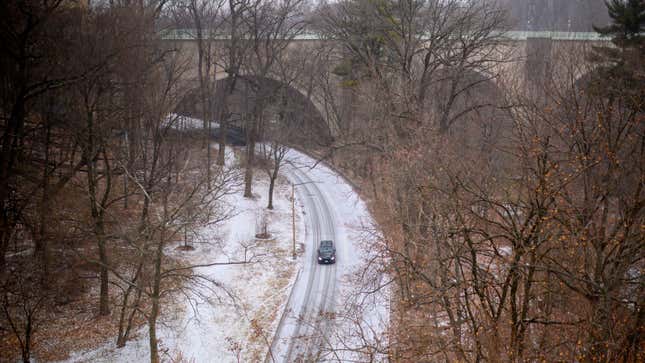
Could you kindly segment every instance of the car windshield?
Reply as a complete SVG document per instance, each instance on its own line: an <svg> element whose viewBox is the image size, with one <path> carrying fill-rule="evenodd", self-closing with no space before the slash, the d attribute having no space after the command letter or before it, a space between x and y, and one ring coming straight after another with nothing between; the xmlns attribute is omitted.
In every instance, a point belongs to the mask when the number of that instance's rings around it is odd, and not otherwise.
<svg viewBox="0 0 645 363"><path fill-rule="evenodd" d="M324 253L325 252L332 252L333 250L334 249L330 246L321 246L319 250Z"/></svg>
<svg viewBox="0 0 645 363"><path fill-rule="evenodd" d="M334 247L333 246L333 242L329 240L322 240L320 244L322 246Z"/></svg>

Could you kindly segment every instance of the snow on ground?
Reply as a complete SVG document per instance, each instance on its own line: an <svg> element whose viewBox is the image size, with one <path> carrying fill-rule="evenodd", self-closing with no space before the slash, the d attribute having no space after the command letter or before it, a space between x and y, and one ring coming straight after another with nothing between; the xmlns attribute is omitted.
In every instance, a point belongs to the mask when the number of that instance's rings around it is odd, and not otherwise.
<svg viewBox="0 0 645 363"><path fill-rule="evenodd" d="M389 298L388 277L383 271L387 258L381 255L378 248L379 234L365 204L347 181L323 163L316 164L316 160L292 149L288 155L289 162L307 173L316 184L330 204L333 218L336 222L336 238L338 277L338 286L336 304L335 331L331 333L328 349L334 351L325 355L335 361L385 361L387 357L376 354L370 357L373 352L363 346L382 348L387 345L387 330L389 323Z"/></svg>
<svg viewBox="0 0 645 363"><path fill-rule="evenodd" d="M275 210L269 213L269 229L273 236L272 241L256 241L254 236L260 211L266 211L268 177L261 171L257 171L254 192L258 198L251 200L243 198L240 191L228 199L228 203L236 208L237 214L221 228L204 228L202 238L210 243L197 245L193 252L179 252L170 248L168 252L176 256L183 255L192 263L203 263L238 259L247 245L247 252L258 255L258 262L250 265L203 267L196 272L217 280L231 293L232 299L220 288L214 293L202 291L210 296L210 301L189 302L181 299L182 308L178 316L164 315L158 331L165 359L180 357L187 362L255 362L264 360L291 290L297 271L302 268L302 254L295 263L291 258L291 223L290 185L284 178L280 179L275 192ZM307 173L330 203L336 226L336 243L338 259L338 286L335 305L337 307L328 349L336 351L325 356L337 361L385 361L387 357L375 355L364 345L381 348L387 344L387 328L389 321L389 292L385 275L380 271L385 261L376 248L378 234L365 204L343 178L322 163L315 166L315 160L293 149L288 155L288 162ZM75 353L67 362L136 362L149 360L147 327L144 326L125 348L116 349L113 342L106 342L104 346L92 351ZM302 206L297 206L297 238L299 245L306 237Z"/></svg>
<svg viewBox="0 0 645 363"><path fill-rule="evenodd" d="M222 288L211 290L203 287L198 291L210 297L208 301L178 297L179 311L175 316L167 312L160 319L158 331L163 361L179 357L188 362L247 362L263 360L282 313L297 272L300 267L291 257L292 240L290 186L285 178L279 179L275 190L273 211L267 211L268 176L261 171L257 171L254 192L256 199L242 198L242 191L228 197L227 203L235 208L235 215L222 226L203 228L200 238L207 243L195 244L195 251L181 252L170 246L168 253L186 260L193 264L231 261L243 259L244 253L256 256L255 263L248 265L234 265L203 267L194 272L216 280L221 283ZM74 353L66 362L140 362L149 360L147 325L137 332L136 337L123 348L115 349L113 341L106 342L103 346L91 351ZM255 240L256 225L263 212L267 212L269 230L272 236L270 240ZM301 207L297 206L296 219L298 241L305 231Z"/></svg>

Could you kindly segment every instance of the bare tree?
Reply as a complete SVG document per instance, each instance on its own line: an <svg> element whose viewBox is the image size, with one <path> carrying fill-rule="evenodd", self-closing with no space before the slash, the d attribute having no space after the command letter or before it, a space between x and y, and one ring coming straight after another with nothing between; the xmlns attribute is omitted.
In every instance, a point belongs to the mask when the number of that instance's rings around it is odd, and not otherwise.
<svg viewBox="0 0 645 363"><path fill-rule="evenodd" d="M35 333L41 324L43 319L43 312L46 305L46 301L53 295L51 291L40 288L40 284L39 267L30 264L31 270L29 272L25 269L10 271L2 282L1 290L2 294L0 304L2 311L1 320L18 342L20 349L23 363L27 363L31 362Z"/></svg>
<svg viewBox="0 0 645 363"><path fill-rule="evenodd" d="M109 221L109 209L121 196L114 196L115 174L114 162L115 130L127 128L126 122L120 122L124 115L118 102L122 88L118 87L116 63L125 53L134 57L142 55L141 46L137 42L142 28L137 28L134 36L127 37L114 30L114 23L120 14L115 8L99 8L85 15L84 27L86 31L79 36L83 46L79 48L79 54L77 67L84 70L85 78L75 84L78 117L76 125L78 133L77 137L82 153L80 158L85 168L87 201L90 212L90 231L94 236L97 244L100 287L99 315L109 315L109 267L108 250L109 230L107 225Z"/></svg>
<svg viewBox="0 0 645 363"><path fill-rule="evenodd" d="M299 141L294 135L305 132L312 126L307 125L307 121L313 119L304 115L304 107L298 101L303 102L302 98L293 97L298 91L294 87L297 81L302 78L307 69L307 58L304 52L294 52L276 61L275 73L279 85L273 100L273 105L269 109L270 117L264 131L264 142L261 146L261 155L264 163L263 168L270 179L267 209L273 209L273 194L276 180L283 162L289 150L289 145Z"/></svg>
<svg viewBox="0 0 645 363"><path fill-rule="evenodd" d="M245 118L245 130L247 135L245 181L244 197L252 197L252 184L256 142L261 139L266 117L266 110L272 99L275 90L275 83L266 81L275 70L275 65L285 54L289 41L303 30L304 24L296 18L302 2L297 0L296 1L274 2L256 1L250 5L245 15L244 20L251 33L250 42L251 49L249 58L246 64L246 75L244 79L251 88L254 98L251 111Z"/></svg>
<svg viewBox="0 0 645 363"><path fill-rule="evenodd" d="M19 185L18 177L20 165L18 161L25 153L29 116L31 109L40 97L53 90L59 88L80 78L81 74L66 68L67 64L60 61L65 48L61 43L58 48L49 47L45 39L62 39L63 34L76 26L76 23L68 21L74 10L61 6L62 0L40 2L5 2L0 7L1 17L0 32L2 52L5 56L0 64L3 75L1 90L3 116L0 164L0 208L2 212L0 223L0 274L4 270L6 250L9 242L15 235L16 228L20 224L15 196ZM46 263L47 249L44 238L40 238L35 253L42 261Z"/></svg>
<svg viewBox="0 0 645 363"><path fill-rule="evenodd" d="M504 28L504 12L498 8L482 2L438 1L421 2L415 1L391 1L379 7L367 1L344 1L320 8L322 22L318 26L325 35L338 40L346 57L336 71L354 88L365 88L364 92L374 93L373 97L386 104L388 121L382 128L401 136L409 135L413 129L420 127L433 127L443 134L457 121L483 108L493 108L499 106L485 100L468 100L467 91L481 84L496 79L499 73L494 68L506 59L502 54L500 31ZM442 96L428 100L427 94L434 89Z"/></svg>
<svg viewBox="0 0 645 363"><path fill-rule="evenodd" d="M224 17L224 26L226 27L228 38L225 44L226 51L216 60L217 64L226 72L227 76L222 85L216 88L217 119L220 124L219 144L217 164L221 166L225 165L225 151L229 121L228 100L235 90L246 55L248 48L248 42L245 41L244 34L245 24L243 21L244 14L250 3L250 0L228 0L228 11Z"/></svg>
<svg viewBox="0 0 645 363"><path fill-rule="evenodd" d="M223 0L216 2L208 1L190 0L180 6L185 8L188 12L194 26L197 45L197 52L198 62L197 66L199 82L203 128L205 130L206 144L206 157L208 179L211 174L211 153L210 140L212 133L212 122L215 115L214 105L216 94L215 90L217 69L216 67L213 43L220 34L221 18L222 7L226 4Z"/></svg>
<svg viewBox="0 0 645 363"><path fill-rule="evenodd" d="M272 138L270 144L264 143L261 146L261 151L262 161L266 164L262 167L269 177L270 184L269 184L267 209L273 209L273 195L275 187L275 182L279 174L280 167L289 149L285 144L282 144L280 140Z"/></svg>
<svg viewBox="0 0 645 363"><path fill-rule="evenodd" d="M218 286L216 282L193 272L196 267L242 263L248 263L251 256L245 254L240 261L220 262L191 266L181 265L166 255L168 246L178 241L186 231L195 231L204 226L219 223L229 217L229 212L221 206L222 198L234 192L238 175L236 171L228 168L216 168L209 179L200 158L194 156L194 150L185 146L176 132L178 117L168 117L183 94L178 92L177 85L185 66L177 54L168 53L152 66L148 74L148 83L156 85L147 91L144 98L145 106L138 132L143 136L137 139L141 144L135 149L140 150L137 162L132 164L135 169L123 169L137 189L137 198L141 200L137 226L127 225L112 233L135 255L122 266L111 264L107 267L123 290L117 346L123 346L129 337L134 316L143 309L142 298L146 301L149 308L144 311L148 326L151 363L160 361L160 356L157 335L157 320L162 311L164 299L176 291L176 286L185 286L186 290L194 289L194 283L214 290Z"/></svg>
<svg viewBox="0 0 645 363"><path fill-rule="evenodd" d="M513 132L493 153L506 154L501 169L482 155L470 153L440 132L427 139L396 146L375 170L381 181L375 211L386 236L380 246L390 257L398 301L393 314L393 326L397 334L388 347L395 360L432 361L517 361L524 360L639 361L636 345L643 344L634 329L641 321L642 274L637 273L643 262L643 244L635 227L643 218L641 191L643 129L637 121L640 106L635 107L627 87L603 84L608 78L577 77L591 68L571 60L584 59L586 52L562 54L560 71L544 83L547 101L537 100L531 92L522 90L513 97ZM614 319L621 319L620 327L613 325Z"/></svg>
<svg viewBox="0 0 645 363"><path fill-rule="evenodd" d="M3 333L14 335L24 361L29 361L34 343L33 335L44 316L58 309L53 305L70 301L74 294L84 293L85 285L77 273L79 261L97 273L99 282L99 315L108 315L111 308L118 307L119 328L116 346L125 346L141 315L149 322L152 361L159 361L156 326L164 298L176 292L173 286L200 283L214 289L218 284L192 272L194 266L182 266L164 253L182 231L198 231L201 226L220 222L228 215L220 200L237 184L238 174L227 169L203 170L203 157L196 157L176 130L175 119L169 116L184 92L179 81L186 68L174 51L161 46L155 23L166 2L110 2L81 7L59 1L1 3L0 45L7 55L0 62L3 73L0 92L2 103L2 179L0 189L2 204L0 291L2 310L0 325ZM206 61L213 68L204 72L205 86L214 84L214 59ZM110 283L120 288L121 296L108 289ZM248 262L251 254L246 254L238 263ZM110 297L120 301L112 306ZM124 200L123 208L114 208Z"/></svg>

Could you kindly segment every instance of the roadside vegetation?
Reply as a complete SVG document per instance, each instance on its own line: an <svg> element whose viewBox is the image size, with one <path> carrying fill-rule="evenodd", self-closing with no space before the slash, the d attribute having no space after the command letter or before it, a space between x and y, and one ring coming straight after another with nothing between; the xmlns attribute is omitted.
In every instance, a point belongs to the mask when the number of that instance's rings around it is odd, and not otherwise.
<svg viewBox="0 0 645 363"><path fill-rule="evenodd" d="M642 59L645 12L642 1L610 1L610 26L596 28L609 39L602 47L581 45L550 49L536 42L545 59L528 62L505 42L499 30L507 27L505 11L490 2L432 1L428 2L393 1L379 2L358 0L333 3L320 9L319 30L337 41L336 67L329 71L343 79L344 96L326 98L340 110L337 128L342 131L332 147L318 150L360 185L382 230L381 249L390 260L386 267L369 269L372 273L388 273L381 286L394 286L389 343L367 339L353 348L366 354L386 350L392 361L413 362L509 362L532 361L632 362L643 361L643 325L644 277L643 210L645 77Z"/></svg>
<svg viewBox="0 0 645 363"><path fill-rule="evenodd" d="M595 24L607 42L559 47L539 38L526 48L544 57L530 57L503 34L513 27L504 1L422 0L343 0L313 4L303 0L157 0L139 1L12 0L0 2L0 359L49 361L63 358L68 350L87 350L110 336L117 350L132 344L144 328L151 363L170 358L162 345L160 318L217 293L233 298L208 268L258 263L258 250L281 261L289 253L279 241L272 245L270 218L285 219L286 184L281 175L289 148L296 148L327 162L354 182L379 225L364 226L372 254L360 274L362 295L390 291L390 329L384 334L366 330L358 314L353 331L344 333L342 349L370 362L386 357L394 362L515 362L526 361L639 362L644 360L645 243L645 173L645 6L641 0L612 0L607 3L610 24ZM249 296L267 303L239 301L249 314L245 340L231 340L227 348L239 359L261 360L280 301L296 268L283 262L273 295ZM199 248L214 241L199 238L204 229L220 231L236 215L228 200L243 206L261 200L267 217L257 217L258 228L245 227L274 247L251 251L243 247L217 257ZM227 163L232 141L243 146L237 168ZM265 274L250 267L242 276L248 282ZM291 47L292 41L313 35L318 39ZM184 259L196 250L209 260ZM188 38L188 43L166 36L174 32ZM59 334L58 349L47 345Z"/></svg>

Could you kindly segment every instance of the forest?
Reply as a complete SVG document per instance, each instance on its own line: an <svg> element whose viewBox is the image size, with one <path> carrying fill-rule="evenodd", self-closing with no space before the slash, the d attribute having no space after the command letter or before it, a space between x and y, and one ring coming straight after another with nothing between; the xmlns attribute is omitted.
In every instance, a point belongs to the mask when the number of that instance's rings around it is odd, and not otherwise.
<svg viewBox="0 0 645 363"><path fill-rule="evenodd" d="M389 289L389 330L376 340L356 327L362 344L350 347L366 361L419 362L643 362L645 353L645 3L641 0L611 0L599 8L595 3L579 14L572 6L560 12L557 1L538 15L528 1L444 0L347 0L314 2L305 0L10 0L0 3L0 361L58 361L68 357L56 349L59 326L74 327L83 318L117 347L124 347L143 326L149 337L150 362L183 360L165 356L157 336L159 316L179 299L197 299L195 286L221 291L219 282L199 273L199 267L253 263L255 255L190 265L168 253L169 247L207 226L218 226L234 214L222 200L237 192L253 199L253 182L261 173L269 179L268 209L273 209L274 188L290 149L299 150L329 166L353 183L376 222L364 231L379 237L369 247L378 255L361 270L371 292ZM560 31L584 31L604 41L512 40L506 32L545 29ZM80 346L100 338L79 327L71 336ZM241 156L240 168L228 168L224 159L232 149ZM531 19L559 14L563 17L532 28ZM199 121L199 127L187 130L185 117ZM235 136L243 146L230 145Z"/></svg>

